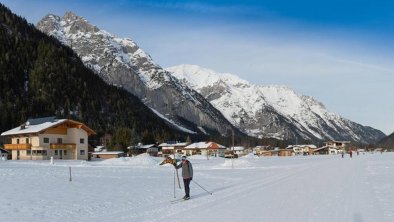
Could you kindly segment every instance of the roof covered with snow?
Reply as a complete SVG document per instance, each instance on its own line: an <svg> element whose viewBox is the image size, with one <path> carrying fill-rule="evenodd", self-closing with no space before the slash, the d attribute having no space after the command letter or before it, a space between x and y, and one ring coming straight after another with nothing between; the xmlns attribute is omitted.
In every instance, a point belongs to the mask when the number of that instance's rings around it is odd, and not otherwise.
<svg viewBox="0 0 394 222"><path fill-rule="evenodd" d="M173 143L165 142L167 143L162 143L157 146L162 147L185 147L190 143L186 142L177 142Z"/></svg>
<svg viewBox="0 0 394 222"><path fill-rule="evenodd" d="M93 152L92 155L111 155L124 154L124 152L122 151L103 151L101 152Z"/></svg>
<svg viewBox="0 0 394 222"><path fill-rule="evenodd" d="M185 147L187 149L209 149L207 148L214 149L225 149L225 146L223 146L214 142L195 142L197 143L193 143Z"/></svg>
<svg viewBox="0 0 394 222"><path fill-rule="evenodd" d="M304 145L290 145L286 148L288 149L295 148L308 148L306 147L310 148L314 148L313 149L317 148L316 145L310 144L306 144Z"/></svg>
<svg viewBox="0 0 394 222"><path fill-rule="evenodd" d="M245 148L242 146L234 146L236 147L231 147L231 150L240 151L244 150Z"/></svg>
<svg viewBox="0 0 394 222"><path fill-rule="evenodd" d="M17 135L24 134L40 133L50 128L55 127L61 124L66 122L78 125L83 129L89 133L87 134L95 134L95 132L91 129L82 123L75 121L67 119L57 119L54 117L44 117L46 118L42 118L30 119L24 123L19 126L5 132L1 133L1 136Z"/></svg>

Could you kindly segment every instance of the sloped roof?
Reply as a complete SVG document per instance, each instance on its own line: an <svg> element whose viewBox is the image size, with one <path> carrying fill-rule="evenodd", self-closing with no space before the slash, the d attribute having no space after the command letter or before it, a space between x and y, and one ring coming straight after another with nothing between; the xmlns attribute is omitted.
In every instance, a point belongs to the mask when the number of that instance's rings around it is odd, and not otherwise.
<svg viewBox="0 0 394 222"><path fill-rule="evenodd" d="M207 148L216 149L224 149L225 147L221 145L214 142L195 142L197 143L193 143L185 147L185 149L209 149Z"/></svg>
<svg viewBox="0 0 394 222"><path fill-rule="evenodd" d="M156 147L156 144L147 144L145 145L130 146L129 145L128 149L148 149L154 147Z"/></svg>
<svg viewBox="0 0 394 222"><path fill-rule="evenodd" d="M89 135L93 134L97 134L95 132L84 124L73 120L65 119L57 119L52 117L49 117L45 118L29 119L26 123L7 131L1 133L1 136L18 135L22 134L26 134L39 133L45 131L45 130L59 125L65 123L75 124L76 125L80 128L84 129Z"/></svg>
<svg viewBox="0 0 394 222"><path fill-rule="evenodd" d="M103 151L101 152L93 152L92 155L113 155L124 154L124 152L122 151Z"/></svg>
<svg viewBox="0 0 394 222"><path fill-rule="evenodd" d="M190 143L186 142L181 142L183 143L172 143L174 144L170 143L162 143L157 146L161 147L173 147L182 146L186 146Z"/></svg>
<svg viewBox="0 0 394 222"><path fill-rule="evenodd" d="M287 149L290 149L298 147L299 148L305 148L307 147L315 149L317 148L316 145L310 144L305 144L303 145L291 145L287 146Z"/></svg>

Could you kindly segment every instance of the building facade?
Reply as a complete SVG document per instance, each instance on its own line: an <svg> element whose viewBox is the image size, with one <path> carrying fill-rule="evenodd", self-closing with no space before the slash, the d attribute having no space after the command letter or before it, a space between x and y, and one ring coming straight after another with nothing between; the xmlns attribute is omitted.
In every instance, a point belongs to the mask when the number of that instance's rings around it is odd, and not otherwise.
<svg viewBox="0 0 394 222"><path fill-rule="evenodd" d="M183 155L189 156L194 155L212 156L217 157L224 157L226 147L217 143L213 142L197 142L189 145L185 147L182 151Z"/></svg>
<svg viewBox="0 0 394 222"><path fill-rule="evenodd" d="M65 119L57 119L53 117L48 117L46 118L30 119L25 123L20 126L2 133L1 135L10 138L11 143L7 144L4 144L4 149L11 152L12 160L48 160L51 156L55 159L76 160L88 160L88 136L96 134L95 132L84 124L73 120Z"/></svg>

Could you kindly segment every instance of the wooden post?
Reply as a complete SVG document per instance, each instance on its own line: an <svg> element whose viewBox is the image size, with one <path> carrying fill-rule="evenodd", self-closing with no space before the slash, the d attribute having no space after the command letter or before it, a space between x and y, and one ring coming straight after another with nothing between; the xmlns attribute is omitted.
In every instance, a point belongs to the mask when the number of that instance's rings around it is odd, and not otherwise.
<svg viewBox="0 0 394 222"><path fill-rule="evenodd" d="M71 169L71 165L69 168L69 177L70 175L69 179L70 183L72 180L72 176Z"/></svg>

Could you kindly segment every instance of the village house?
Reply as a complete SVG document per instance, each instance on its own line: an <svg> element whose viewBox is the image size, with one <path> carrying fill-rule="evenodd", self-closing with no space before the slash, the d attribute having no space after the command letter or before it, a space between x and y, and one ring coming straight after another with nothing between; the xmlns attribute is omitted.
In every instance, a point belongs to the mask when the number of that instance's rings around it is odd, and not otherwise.
<svg viewBox="0 0 394 222"><path fill-rule="evenodd" d="M238 157L246 155L248 153L244 150L246 149L242 146L234 146L233 148L232 146L229 150L235 151L234 152Z"/></svg>
<svg viewBox="0 0 394 222"><path fill-rule="evenodd" d="M30 119L25 123L13 129L3 132L1 135L9 138L10 144L4 144L4 149L11 152L12 160L48 160L51 156L55 159L80 160L88 160L88 136L96 134L95 132L83 123L68 119L57 119L54 117L42 118Z"/></svg>
<svg viewBox="0 0 394 222"><path fill-rule="evenodd" d="M253 150L253 154L259 156L264 156L265 153L268 153L266 152L272 148L269 146L257 146L252 149Z"/></svg>
<svg viewBox="0 0 394 222"><path fill-rule="evenodd" d="M277 147L271 150L261 151L260 150L259 156L264 156L268 157L273 156L294 156L293 149L281 149Z"/></svg>
<svg viewBox="0 0 394 222"><path fill-rule="evenodd" d="M350 145L350 141L329 141L324 144L329 148L328 154L329 153L331 155L341 154L342 152L346 152L346 150Z"/></svg>
<svg viewBox="0 0 394 222"><path fill-rule="evenodd" d="M224 152L225 154L226 147L221 145L214 142L197 142L189 145L185 147L182 151L183 151L183 155L191 156L192 155L200 155L209 156L224 157Z"/></svg>
<svg viewBox="0 0 394 222"><path fill-rule="evenodd" d="M191 143L185 142L171 141L167 141L169 142L159 144L158 147L159 147L163 150L161 151L159 151L158 156L161 156L166 157L170 155L174 155L177 153L178 155L182 155L185 147Z"/></svg>
<svg viewBox="0 0 394 222"><path fill-rule="evenodd" d="M330 150L329 147L325 146L324 146L322 147L321 147L314 149L314 155L325 155L329 154Z"/></svg>
<svg viewBox="0 0 394 222"><path fill-rule="evenodd" d="M339 151L346 150L350 145L350 141L327 141L326 143L325 141L325 146L330 147L328 148L339 150ZM330 153L331 155L331 152Z"/></svg>
<svg viewBox="0 0 394 222"><path fill-rule="evenodd" d="M314 151L317 147L315 145L311 144L306 144L308 145L290 145L285 149L292 149L295 156L296 155L313 155L314 153Z"/></svg>
<svg viewBox="0 0 394 222"><path fill-rule="evenodd" d="M106 147L104 146L97 146L94 148L94 152L89 152L89 160L104 159L117 158L126 156L124 155L126 154L122 151L108 151Z"/></svg>
<svg viewBox="0 0 394 222"><path fill-rule="evenodd" d="M314 155L327 155L325 154L334 155L341 154L342 152L346 152L347 148L348 150L350 146L350 141L327 141L329 142L325 142L325 144L323 147L315 148L313 151Z"/></svg>
<svg viewBox="0 0 394 222"><path fill-rule="evenodd" d="M123 151L102 151L98 152L95 152L91 153L92 157L92 160L97 159L106 159L115 158L124 157L124 155L125 155Z"/></svg>
<svg viewBox="0 0 394 222"><path fill-rule="evenodd" d="M141 143L136 144L138 145L132 146L127 147L131 155L138 155L144 153L146 153L150 155L151 156L158 156L159 148L156 144L148 144L144 145Z"/></svg>

